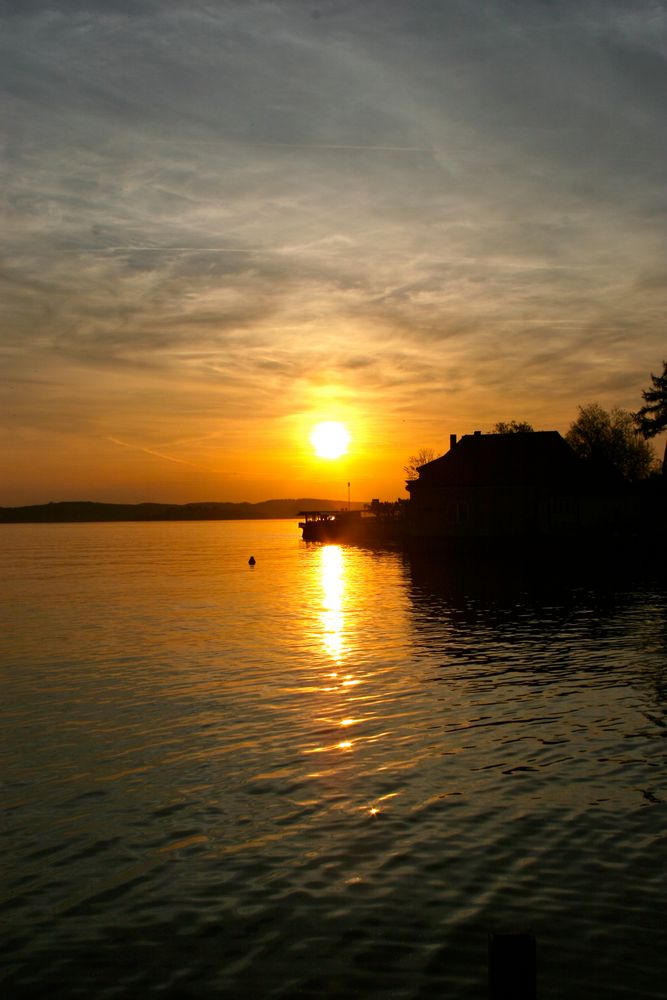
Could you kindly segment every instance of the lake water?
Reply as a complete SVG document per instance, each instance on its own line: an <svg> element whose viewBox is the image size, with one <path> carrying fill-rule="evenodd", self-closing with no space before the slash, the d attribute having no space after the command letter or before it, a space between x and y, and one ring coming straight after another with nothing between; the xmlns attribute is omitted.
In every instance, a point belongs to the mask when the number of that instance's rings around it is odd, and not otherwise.
<svg viewBox="0 0 667 1000"><path fill-rule="evenodd" d="M0 626L2 661L2 984L6 997L107 998L128 996L290 998L480 998L486 995L487 932L531 928L537 939L539 998L664 997L667 980L664 915L667 886L667 587L628 572L544 574L513 564L419 563L397 552L304 544L292 521L4 526L1 531L3 593Z"/></svg>

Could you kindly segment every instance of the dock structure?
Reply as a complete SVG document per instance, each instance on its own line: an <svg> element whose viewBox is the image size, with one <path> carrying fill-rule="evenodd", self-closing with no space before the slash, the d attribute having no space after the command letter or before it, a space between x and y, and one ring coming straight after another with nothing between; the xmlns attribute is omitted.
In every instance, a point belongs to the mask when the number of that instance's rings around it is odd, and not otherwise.
<svg viewBox="0 0 667 1000"><path fill-rule="evenodd" d="M302 532L303 541L332 542L338 542L356 540L360 536L362 511L356 510L334 510L322 511L313 510L300 512L299 517L303 519L298 522Z"/></svg>
<svg viewBox="0 0 667 1000"><path fill-rule="evenodd" d="M304 511L299 514L303 540L313 542L348 543L370 546L387 545L391 546L401 543L403 536L403 515L407 502L382 503L376 500L359 511L346 509L322 511Z"/></svg>

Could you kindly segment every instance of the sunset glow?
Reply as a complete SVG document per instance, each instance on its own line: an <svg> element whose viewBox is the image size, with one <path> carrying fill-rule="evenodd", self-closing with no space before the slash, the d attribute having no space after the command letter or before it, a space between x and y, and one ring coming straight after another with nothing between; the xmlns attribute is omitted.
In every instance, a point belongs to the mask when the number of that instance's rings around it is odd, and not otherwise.
<svg viewBox="0 0 667 1000"><path fill-rule="evenodd" d="M664 145L667 105L656 98L655 61L667 42L667 22L652 0L606 4L583 0L565 17L559 5L409 3L295 3L175 5L134 0L130 17L122 4L91 0L83 4L11 3L0 20L5 97L1 97L6 148L0 445L0 506L76 499L119 502L259 501L281 497L346 498L348 480L356 501L405 496L403 465L420 447L445 452L450 433L467 434L513 418L564 434L584 403L637 411L643 389L664 358ZM653 441L661 457L666 436Z"/></svg>
<svg viewBox="0 0 667 1000"><path fill-rule="evenodd" d="M351 436L343 424L333 421L326 421L318 424L313 430L310 437L311 442L318 457L328 459L336 459L347 453Z"/></svg>

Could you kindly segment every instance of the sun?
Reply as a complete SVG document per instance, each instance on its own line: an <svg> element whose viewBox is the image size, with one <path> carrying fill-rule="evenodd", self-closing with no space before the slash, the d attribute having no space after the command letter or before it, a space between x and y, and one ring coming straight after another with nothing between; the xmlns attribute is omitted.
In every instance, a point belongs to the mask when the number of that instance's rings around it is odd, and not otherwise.
<svg viewBox="0 0 667 1000"><path fill-rule="evenodd" d="M350 434L344 425L335 421L320 422L315 426L310 436L310 440L318 457L329 459L335 459L347 453L350 440Z"/></svg>

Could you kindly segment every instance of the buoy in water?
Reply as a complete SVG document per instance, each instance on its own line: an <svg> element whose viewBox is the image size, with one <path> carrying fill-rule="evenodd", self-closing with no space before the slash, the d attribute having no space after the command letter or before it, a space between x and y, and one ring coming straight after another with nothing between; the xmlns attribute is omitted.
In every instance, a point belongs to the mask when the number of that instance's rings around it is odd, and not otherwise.
<svg viewBox="0 0 667 1000"><path fill-rule="evenodd" d="M252 555L251 555L248 561L248 563L250 566L254 566L256 563L255 557Z"/></svg>

